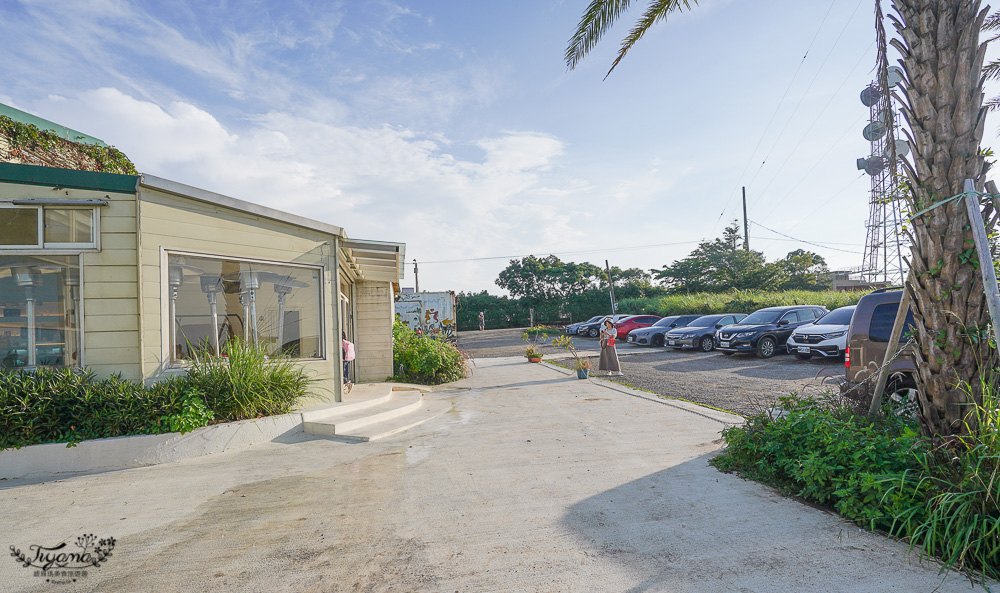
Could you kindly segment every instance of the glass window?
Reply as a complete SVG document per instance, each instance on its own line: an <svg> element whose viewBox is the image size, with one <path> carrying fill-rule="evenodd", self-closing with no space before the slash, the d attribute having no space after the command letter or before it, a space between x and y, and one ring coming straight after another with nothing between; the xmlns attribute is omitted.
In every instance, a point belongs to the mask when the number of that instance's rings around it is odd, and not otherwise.
<svg viewBox="0 0 1000 593"><path fill-rule="evenodd" d="M322 270L318 268L168 254L168 283L171 360L190 359L195 352L224 353L227 340L237 337L265 346L270 356L285 355L294 358L324 358L321 319Z"/></svg>
<svg viewBox="0 0 1000 593"><path fill-rule="evenodd" d="M80 332L79 327L80 289L79 256L0 256L0 369L6 369L41 366L80 366Z"/></svg>
<svg viewBox="0 0 1000 593"><path fill-rule="evenodd" d="M888 342L891 336L891 332L899 306L898 302L893 303L887 303L878 305L874 308L870 324L869 333L869 337L872 341L881 342ZM914 330L914 322L912 311L907 311L902 334L901 339L905 339L908 334Z"/></svg>
<svg viewBox="0 0 1000 593"><path fill-rule="evenodd" d="M90 244L94 243L93 230L93 219L94 211L90 209L47 208L44 211L44 242L49 243L81 243Z"/></svg>
<svg viewBox="0 0 1000 593"><path fill-rule="evenodd" d="M39 213L38 208L0 208L0 245L11 246L35 246L39 245L38 228L38 219Z"/></svg>

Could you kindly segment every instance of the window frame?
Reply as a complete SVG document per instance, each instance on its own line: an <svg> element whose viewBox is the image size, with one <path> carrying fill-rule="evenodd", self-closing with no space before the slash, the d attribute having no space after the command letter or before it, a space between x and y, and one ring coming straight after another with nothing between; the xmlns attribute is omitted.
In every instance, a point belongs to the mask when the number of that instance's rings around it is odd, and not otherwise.
<svg viewBox="0 0 1000 593"><path fill-rule="evenodd" d="M322 356L317 358L307 357L292 359L295 363L307 363L326 362L331 360L331 348L329 342L328 332L326 287L328 283L327 276L327 264L309 264L279 261L228 254L207 253L167 248L161 246L160 251L159 281L160 285L160 304L161 360L165 361L167 369L180 370L190 368L191 362L186 360L174 360L172 353L171 338L170 299L169 270L169 255L178 256L242 262L309 269L319 272L321 281L318 288L320 294L318 315L319 319L319 334L322 347Z"/></svg>
<svg viewBox="0 0 1000 593"><path fill-rule="evenodd" d="M36 244L12 245L0 245L0 253L8 253L20 251L72 251L77 253L87 251L100 251L100 209L93 204L74 205L70 204L34 205L22 205L9 202L0 202L0 209L11 209L34 210L37 214L37 240ZM92 240L88 242L67 243L63 242L45 242L45 212L46 208L64 210L89 210L91 214L91 224Z"/></svg>

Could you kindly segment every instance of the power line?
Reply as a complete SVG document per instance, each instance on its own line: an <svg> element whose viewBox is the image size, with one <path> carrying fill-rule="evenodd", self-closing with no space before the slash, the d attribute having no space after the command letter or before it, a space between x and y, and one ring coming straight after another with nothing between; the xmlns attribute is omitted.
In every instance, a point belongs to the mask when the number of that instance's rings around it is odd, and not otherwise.
<svg viewBox="0 0 1000 593"><path fill-rule="evenodd" d="M831 247L818 243L796 238L772 229L750 219L750 223L776 234L801 243L807 244L826 249L844 252L848 253L861 254L862 252Z"/></svg>
<svg viewBox="0 0 1000 593"><path fill-rule="evenodd" d="M701 241L693 240L689 241L645 245L616 247L609 247L597 249L566 251L551 251L514 255L494 256L445 260L427 261L423 261L417 262L421 264L456 263L460 262L496 260L521 258L530 256L541 257L549 255L566 255L613 252L663 247L684 245L701 243Z"/></svg>
<svg viewBox="0 0 1000 593"><path fill-rule="evenodd" d="M859 176L855 178L835 193L821 203L797 222L788 227L788 230L794 229L806 220L810 220L811 216L826 206L837 197L853 185L860 179L866 175L863 171ZM765 249L773 244L773 243L766 245Z"/></svg>
<svg viewBox="0 0 1000 593"><path fill-rule="evenodd" d="M790 81L783 94L777 104L775 110L767 124L738 178L737 182L727 200L722 211L712 228L710 234L714 234L716 228L728 209L733 197L741 186L746 184L740 183L752 161L753 163L754 156L767 134L784 101L796 79L799 72L836 2L831 2L829 7L807 48Z"/></svg>

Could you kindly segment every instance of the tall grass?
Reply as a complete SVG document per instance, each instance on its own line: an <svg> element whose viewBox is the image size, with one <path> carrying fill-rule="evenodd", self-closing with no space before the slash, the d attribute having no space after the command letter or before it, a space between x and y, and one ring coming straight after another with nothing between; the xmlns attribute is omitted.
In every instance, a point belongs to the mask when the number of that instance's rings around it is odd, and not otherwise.
<svg viewBox="0 0 1000 593"><path fill-rule="evenodd" d="M757 309L776 306L801 305L820 305L832 310L839 307L856 304L868 291L815 291L797 290L785 291L736 290L723 293L701 293L645 298L623 299L619 304L619 310L635 314L645 313L661 315L743 313L750 313Z"/></svg>
<svg viewBox="0 0 1000 593"><path fill-rule="evenodd" d="M208 407L214 411L216 420L240 420L288 413L302 400L308 396L309 388L314 381L306 375L294 359L284 357L268 358L265 347L252 344L237 338L227 341L225 348L226 357L220 361L209 356L206 350L201 351L194 359L185 381L200 393Z"/></svg>

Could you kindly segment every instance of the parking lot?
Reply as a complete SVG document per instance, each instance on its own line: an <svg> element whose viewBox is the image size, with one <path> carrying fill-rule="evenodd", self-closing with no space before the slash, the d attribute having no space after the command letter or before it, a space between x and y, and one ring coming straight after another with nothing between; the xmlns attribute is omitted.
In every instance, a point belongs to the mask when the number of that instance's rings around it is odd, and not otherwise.
<svg viewBox="0 0 1000 593"><path fill-rule="evenodd" d="M726 356L717 352L706 353L657 347L641 347L619 342L618 351L624 376L608 379L665 396L682 399L745 415L752 414L773 404L778 398L794 392L805 395L816 395L828 390L837 391L837 379L844 376L843 359L801 361L787 354L780 354L766 360L746 355ZM523 356L526 345L520 338L523 329L496 330L459 332L459 347L476 358ZM592 374L597 367L598 339L574 336L574 341L585 354L591 354ZM545 358L564 364L565 352L546 343L539 348Z"/></svg>

